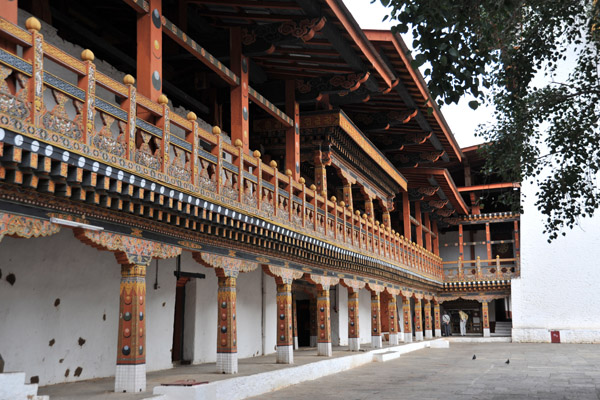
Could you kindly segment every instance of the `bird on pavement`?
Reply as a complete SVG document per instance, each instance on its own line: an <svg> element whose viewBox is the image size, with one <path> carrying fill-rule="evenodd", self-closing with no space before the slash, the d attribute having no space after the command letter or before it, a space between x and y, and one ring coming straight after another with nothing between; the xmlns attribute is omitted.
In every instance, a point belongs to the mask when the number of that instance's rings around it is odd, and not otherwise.
<svg viewBox="0 0 600 400"><path fill-rule="evenodd" d="M510 364L510 359L507 359L505 363L506 364Z"/></svg>
<svg viewBox="0 0 600 400"><path fill-rule="evenodd" d="M476 355L473 355L472 360L475 360L476 359Z"/></svg>

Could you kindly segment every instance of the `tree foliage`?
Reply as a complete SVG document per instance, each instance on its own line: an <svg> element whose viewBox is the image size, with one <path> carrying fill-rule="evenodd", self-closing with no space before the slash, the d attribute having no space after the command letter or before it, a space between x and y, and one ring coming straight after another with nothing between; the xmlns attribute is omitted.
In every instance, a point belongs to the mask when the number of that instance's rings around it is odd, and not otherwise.
<svg viewBox="0 0 600 400"><path fill-rule="evenodd" d="M547 216L545 231L550 241L574 226L579 218L593 215L600 202L600 193L597 188L600 166L600 131L598 123L600 112L600 3L588 0L379 0L390 9L390 16L397 24L392 31L413 34L414 67L423 67L432 98L440 104L457 103L462 96L469 95L476 98L468 104L475 109L481 103L493 104L495 121L493 125L479 127L478 134L489 144L482 149L486 158L486 173L499 175L506 181L534 181L538 187L536 206ZM520 209L519 199L509 193L501 199L516 210ZM569 69L567 74L562 74L565 64Z"/></svg>

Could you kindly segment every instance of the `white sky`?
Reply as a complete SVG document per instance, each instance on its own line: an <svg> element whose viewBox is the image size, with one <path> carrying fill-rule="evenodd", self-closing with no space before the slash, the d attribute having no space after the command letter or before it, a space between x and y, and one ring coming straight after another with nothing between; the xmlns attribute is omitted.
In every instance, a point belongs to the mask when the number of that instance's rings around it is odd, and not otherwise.
<svg viewBox="0 0 600 400"><path fill-rule="evenodd" d="M483 139L473 136L478 125L491 121L493 109L480 106L477 110L472 110L467 104L470 98L465 98L460 101L458 105L443 106L442 112L457 140L461 147L466 147L476 144L481 143ZM393 24L389 19L382 23L383 17L387 14L386 10L378 0L371 4L369 0L343 0L345 4L363 29L390 29ZM408 35L403 35L404 40L409 48L412 48L412 39Z"/></svg>

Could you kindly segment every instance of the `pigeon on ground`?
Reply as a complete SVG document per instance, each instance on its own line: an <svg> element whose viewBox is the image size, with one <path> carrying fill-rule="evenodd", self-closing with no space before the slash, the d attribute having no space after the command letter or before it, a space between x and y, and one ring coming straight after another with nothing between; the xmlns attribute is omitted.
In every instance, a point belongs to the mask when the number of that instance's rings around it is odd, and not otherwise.
<svg viewBox="0 0 600 400"><path fill-rule="evenodd" d="M505 363L506 364L510 364L510 359L507 359Z"/></svg>
<svg viewBox="0 0 600 400"><path fill-rule="evenodd" d="M472 360L475 360L476 359L476 355L473 355Z"/></svg>

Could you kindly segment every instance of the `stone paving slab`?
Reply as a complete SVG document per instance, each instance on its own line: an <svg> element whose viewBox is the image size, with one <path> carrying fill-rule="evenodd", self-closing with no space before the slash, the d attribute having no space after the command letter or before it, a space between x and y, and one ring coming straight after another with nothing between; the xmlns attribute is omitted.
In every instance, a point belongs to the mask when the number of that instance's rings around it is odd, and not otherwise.
<svg viewBox="0 0 600 400"><path fill-rule="evenodd" d="M171 369L148 372L147 377L147 391L139 393L114 393L114 377L95 379L77 382L52 385L39 387L38 394L50 395L50 400L140 400L153 397L152 391L155 386L179 380L193 379L198 382L206 381L210 382L282 369L315 362L325 358L317 356L317 348L302 348L294 352L294 365L276 364L276 354L242 359L239 360L239 373L234 375L220 374L216 373L216 363L211 363L192 365L179 365ZM347 347L333 347L333 358L348 356L357 353L349 351ZM361 351L367 351L372 350L370 344L361 344Z"/></svg>
<svg viewBox="0 0 600 400"><path fill-rule="evenodd" d="M447 349L425 349L404 355L398 359L384 363L374 363L351 370L260 396L264 400L284 399L288 400L313 399L376 400L416 399L420 400L435 399L473 399L478 400L535 399L552 400L559 399L600 400L600 346L580 344L471 343L454 343ZM476 354L476 360L471 359Z"/></svg>

